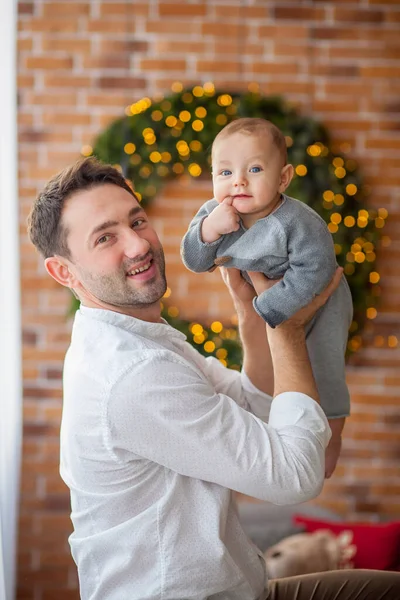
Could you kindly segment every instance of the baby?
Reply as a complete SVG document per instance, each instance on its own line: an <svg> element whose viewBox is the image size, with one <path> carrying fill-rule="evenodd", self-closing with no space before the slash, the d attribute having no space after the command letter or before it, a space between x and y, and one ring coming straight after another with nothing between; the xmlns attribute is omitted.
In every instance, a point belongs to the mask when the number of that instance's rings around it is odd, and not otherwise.
<svg viewBox="0 0 400 600"><path fill-rule="evenodd" d="M244 277L249 280L247 271L258 271L279 282L254 299L254 308L270 327L276 327L308 303L325 288L332 278L337 266L332 237L323 219L309 207L300 201L285 195L294 173L293 166L287 163L286 141L281 131L269 121L258 118L240 118L227 125L215 138L212 149L212 170L214 197L202 206L192 221L181 245L183 263L191 270L197 272L210 271L221 265L240 269ZM341 284L325 305L307 326L307 346L322 405L332 429L332 437L326 453L326 478L333 474L341 447L341 434L350 405L349 394L346 384L344 355L353 312L351 294L344 275Z"/></svg>

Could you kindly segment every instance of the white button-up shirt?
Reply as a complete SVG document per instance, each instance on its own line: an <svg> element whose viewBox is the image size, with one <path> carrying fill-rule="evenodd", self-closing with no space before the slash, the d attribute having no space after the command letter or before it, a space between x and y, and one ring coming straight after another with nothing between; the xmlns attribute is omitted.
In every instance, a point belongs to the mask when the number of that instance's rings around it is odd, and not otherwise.
<svg viewBox="0 0 400 600"><path fill-rule="evenodd" d="M65 360L63 413L61 431L61 475L70 489L74 531L70 537L71 552L78 568L82 600L257 600L266 588L265 564L260 553L243 532L232 497L232 489L279 505L306 501L320 492L324 477L324 450L330 436L329 426L322 410L311 398L299 393L284 393L273 400L255 388L245 374L224 368L216 359L203 357L185 341L185 336L165 323L149 323L111 311L81 307L75 318L71 343Z"/></svg>

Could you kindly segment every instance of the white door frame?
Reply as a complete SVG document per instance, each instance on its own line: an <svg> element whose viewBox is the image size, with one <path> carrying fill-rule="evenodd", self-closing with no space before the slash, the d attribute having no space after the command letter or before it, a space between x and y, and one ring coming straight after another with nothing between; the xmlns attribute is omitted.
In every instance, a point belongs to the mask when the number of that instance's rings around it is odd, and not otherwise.
<svg viewBox="0 0 400 600"><path fill-rule="evenodd" d="M15 581L17 542L17 524L19 499L20 461L22 433L21 336L20 302L19 229L17 146L17 100L16 77L17 0L1 0L0 5L0 70L2 82L2 88L0 96L0 600L11 600L15 598Z"/></svg>

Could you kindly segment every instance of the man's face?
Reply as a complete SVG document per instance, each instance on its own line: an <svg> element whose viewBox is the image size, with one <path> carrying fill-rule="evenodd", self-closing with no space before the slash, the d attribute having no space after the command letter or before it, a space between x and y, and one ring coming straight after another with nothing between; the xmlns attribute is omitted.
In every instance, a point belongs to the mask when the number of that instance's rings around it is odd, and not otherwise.
<svg viewBox="0 0 400 600"><path fill-rule="evenodd" d="M135 309L147 308L157 303L164 294L166 289L164 254L161 244L144 211L135 198L124 189L112 184L104 184L74 194L67 200L62 213L62 223L67 232L67 241L71 254L69 269L79 284L73 287L79 295L97 301L101 305L110 305L128 313Z"/></svg>

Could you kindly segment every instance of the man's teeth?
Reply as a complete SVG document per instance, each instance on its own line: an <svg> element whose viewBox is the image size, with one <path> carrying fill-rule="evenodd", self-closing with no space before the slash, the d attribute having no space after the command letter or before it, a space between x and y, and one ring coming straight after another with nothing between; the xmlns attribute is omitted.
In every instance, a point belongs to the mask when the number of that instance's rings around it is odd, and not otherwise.
<svg viewBox="0 0 400 600"><path fill-rule="evenodd" d="M134 275L145 271L149 269L151 265L151 262L148 263L137 269L128 272L128 275Z"/></svg>

